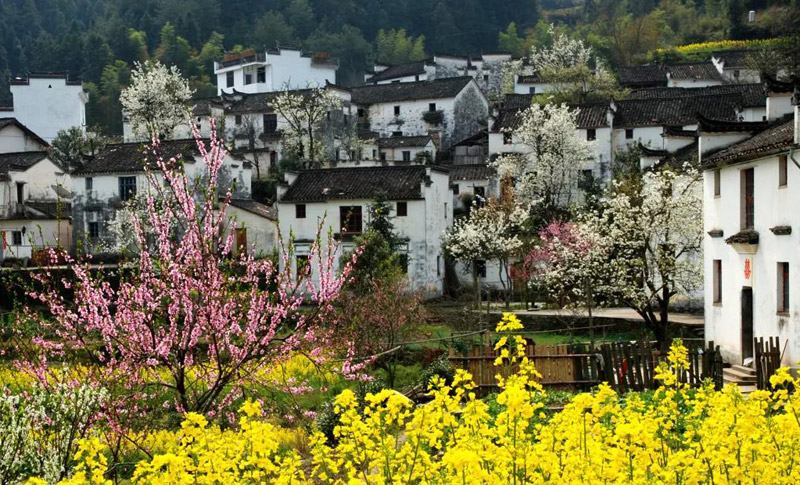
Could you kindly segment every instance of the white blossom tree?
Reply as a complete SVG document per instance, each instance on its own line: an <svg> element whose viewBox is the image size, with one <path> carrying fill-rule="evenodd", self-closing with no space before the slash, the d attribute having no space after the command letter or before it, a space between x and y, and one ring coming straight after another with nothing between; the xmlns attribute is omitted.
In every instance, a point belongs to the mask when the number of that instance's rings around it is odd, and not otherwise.
<svg viewBox="0 0 800 485"><path fill-rule="evenodd" d="M120 99L124 112L130 121L133 132L138 136L147 139L170 137L175 127L189 121L189 101L193 95L193 91L176 66L167 67L158 61L149 60L142 63L136 62L132 72L130 85L121 92Z"/></svg>
<svg viewBox="0 0 800 485"><path fill-rule="evenodd" d="M322 142L322 128L329 112L342 109L342 99L332 91L322 88L314 87L309 89L294 91L285 90L272 101L272 107L286 122L288 128L283 134L284 147L293 152L304 162L320 162L324 155L325 146Z"/></svg>
<svg viewBox="0 0 800 485"><path fill-rule="evenodd" d="M514 192L517 202L524 206L538 206L544 214L550 214L571 204L577 188L578 176L590 157L592 144L580 137L577 125L578 110L571 110L565 105L542 105L535 104L520 113L517 128L505 130L515 138L514 142L524 145L528 151L521 154L506 154L496 159L494 163L501 178L510 177L515 180Z"/></svg>
<svg viewBox="0 0 800 485"><path fill-rule="evenodd" d="M523 241L519 235L528 216L528 209L495 201L490 201L482 207L473 206L469 216L459 219L443 237L443 246L447 254L457 261L470 264L473 270L473 282L476 292L476 305L480 306L480 283L476 266L478 261L497 261L499 268L499 278L506 294L507 302L511 286L509 267L509 259L519 253L523 246Z"/></svg>
<svg viewBox="0 0 800 485"><path fill-rule="evenodd" d="M549 32L552 42L548 47L532 47L529 61L531 72L537 74L542 82L551 86L546 96L554 102L564 102L577 104L595 100L617 99L623 94L614 77L593 54L592 48L579 39L574 38L556 29L551 25Z"/></svg>
<svg viewBox="0 0 800 485"><path fill-rule="evenodd" d="M645 173L641 183L626 191L618 190L601 200L599 209L582 215L579 219L582 234L601 247L609 257L601 289L610 297L636 311L659 342L666 342L670 305L678 295L689 299L702 283L701 261L702 257L702 186L699 171L688 166L679 171L671 169ZM580 266L585 263L575 262Z"/></svg>

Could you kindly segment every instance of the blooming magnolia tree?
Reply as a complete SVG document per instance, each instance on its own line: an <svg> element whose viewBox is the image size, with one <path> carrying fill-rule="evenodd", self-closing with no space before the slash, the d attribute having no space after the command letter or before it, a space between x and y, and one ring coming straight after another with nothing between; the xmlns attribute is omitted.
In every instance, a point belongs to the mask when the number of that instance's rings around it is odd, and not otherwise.
<svg viewBox="0 0 800 485"><path fill-rule="evenodd" d="M285 90L272 101L272 108L287 122L288 130L284 132L284 144L290 151L294 151L303 162L318 162L322 160L325 148L322 139L321 128L328 113L335 110L340 110L342 106L341 98L332 91L322 88L315 87L297 91Z"/></svg>
<svg viewBox="0 0 800 485"><path fill-rule="evenodd" d="M167 67L158 61L149 60L142 63L137 62L131 74L131 84L121 92L120 99L124 112L128 116L134 133L141 138L149 140L156 138L172 136L175 127L187 121L189 111L188 102L194 93L176 66Z"/></svg>
<svg viewBox="0 0 800 485"><path fill-rule="evenodd" d="M627 191L617 191L601 200L600 209L583 215L579 221L581 234L609 256L604 271L604 291L638 313L659 342L666 342L669 308L675 297L680 296L689 299L702 283L701 263L702 237L702 190L699 171L688 166L679 172L671 169L645 173L642 183ZM579 268L593 262L575 262ZM595 271L589 267L588 272L593 275Z"/></svg>
<svg viewBox="0 0 800 485"><path fill-rule="evenodd" d="M279 265L269 260L256 260L247 250L233 256L233 231L225 230L230 221L226 211L232 192L220 194L218 178L227 150L213 132L207 145L195 130L196 141L207 169L206 183L200 186L186 179L181 159L162 159L158 142L146 148L146 173L150 189L144 193L147 209L147 230L136 216L132 220L140 249L136 266L123 270L120 283L114 286L84 264L72 264L73 281L45 281L47 289L31 294L49 309L44 316L27 311L40 328L32 349L21 349L27 357L19 364L43 383L54 379L47 363L68 351L81 353L93 364L74 369L74 380L113 390L106 417L155 412L162 403L179 411L194 411L211 415L223 411L251 385L259 385L263 368L299 351L320 359L333 346L329 338L336 328L332 305L350 272L351 262L346 264L341 275L334 271L336 243L314 244L306 275L296 279L288 264ZM73 291L75 297L67 299L60 295L61 286Z"/></svg>
<svg viewBox="0 0 800 485"><path fill-rule="evenodd" d="M571 110L565 105L549 104L545 106L535 104L520 113L517 128L506 131L515 137L515 142L524 145L528 152L521 154L505 154L496 159L494 163L501 178L509 177L516 180L514 191L517 202L524 206L538 206L544 214L551 214L557 210L567 208L571 203L577 188L578 177L590 156L591 143L580 137L577 126L578 110Z"/></svg>
<svg viewBox="0 0 800 485"><path fill-rule="evenodd" d="M480 284L477 271L477 261L497 261L499 266L499 279L505 290L507 301L511 287L509 268L509 260L522 249L523 242L519 235L528 215L527 208L506 204L496 201L491 201L482 207L474 206L470 212L469 216L456 221L443 238L443 245L446 252L455 260L470 264L473 268L473 282L476 292L476 305L480 305Z"/></svg>

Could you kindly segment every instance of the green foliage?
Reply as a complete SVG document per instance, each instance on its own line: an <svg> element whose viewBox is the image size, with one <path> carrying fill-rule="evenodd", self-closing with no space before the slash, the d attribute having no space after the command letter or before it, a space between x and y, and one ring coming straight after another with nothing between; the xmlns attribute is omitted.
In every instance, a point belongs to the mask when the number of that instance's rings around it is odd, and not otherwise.
<svg viewBox="0 0 800 485"><path fill-rule="evenodd" d="M393 64L399 64L414 61L422 60L426 58L425 47L425 35L420 35L415 38L407 34L405 29L393 29L386 31L382 29L378 31L375 43L376 47L376 59L382 62Z"/></svg>
<svg viewBox="0 0 800 485"><path fill-rule="evenodd" d="M443 354L424 368L420 377L420 382L426 390L434 376L442 377L448 385L452 382L455 375L455 369L450 364L447 355Z"/></svg>

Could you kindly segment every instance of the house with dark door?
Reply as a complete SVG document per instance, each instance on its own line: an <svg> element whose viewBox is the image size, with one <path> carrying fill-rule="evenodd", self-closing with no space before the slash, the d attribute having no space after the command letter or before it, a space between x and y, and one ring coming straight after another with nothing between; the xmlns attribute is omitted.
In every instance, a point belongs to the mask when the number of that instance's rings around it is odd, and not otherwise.
<svg viewBox="0 0 800 485"><path fill-rule="evenodd" d="M782 365L795 365L800 359L800 338L797 332L800 321L800 216L800 136L798 108L795 104L794 116L767 123L759 130L743 140L709 154L700 155L704 175L704 228L706 232L704 248L705 302L705 338L720 345L724 360L732 364L741 364L754 356L754 338L780 337ZM795 103L800 88L795 86Z"/></svg>

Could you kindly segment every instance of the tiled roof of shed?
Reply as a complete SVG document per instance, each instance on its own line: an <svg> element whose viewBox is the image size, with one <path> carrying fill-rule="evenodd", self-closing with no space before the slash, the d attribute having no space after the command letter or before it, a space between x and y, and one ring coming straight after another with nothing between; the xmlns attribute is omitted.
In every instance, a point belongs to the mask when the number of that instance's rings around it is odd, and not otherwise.
<svg viewBox="0 0 800 485"><path fill-rule="evenodd" d="M352 89L352 102L356 104L365 105L380 103L429 99L452 98L458 95L474 78L467 76L459 77L438 79L431 81L408 82L356 87Z"/></svg>
<svg viewBox="0 0 800 485"><path fill-rule="evenodd" d="M750 138L723 149L703 159L703 168L711 168L725 164L756 159L776 151L790 148L794 143L794 120L790 119L786 121L782 121Z"/></svg>
<svg viewBox="0 0 800 485"><path fill-rule="evenodd" d="M495 169L489 166L481 164L462 164L458 165L450 165L450 181L475 180L485 180L491 178L495 175Z"/></svg>
<svg viewBox="0 0 800 485"><path fill-rule="evenodd" d="M0 174L6 174L10 171L25 171L48 156L48 153L43 151L33 151L31 152L0 153Z"/></svg>
<svg viewBox="0 0 800 485"><path fill-rule="evenodd" d="M430 136L425 135L423 136L399 136L380 138L377 141L379 148L391 148L414 147L425 147L431 140Z"/></svg>
<svg viewBox="0 0 800 485"><path fill-rule="evenodd" d="M143 171L146 157L151 165L155 167L155 159L152 153L145 155L148 145L143 143L123 143L107 145L103 150L87 161L77 170L75 174L108 173L120 172L122 173L139 172ZM161 142L162 157L169 159L181 155L185 157L200 154L195 139L186 139L184 140L174 140Z"/></svg>
<svg viewBox="0 0 800 485"><path fill-rule="evenodd" d="M425 166L384 166L379 167L360 167L301 171L281 199L281 202L316 202L330 200L357 199L373 199L380 193L390 200L410 200L422 198L422 185L427 179Z"/></svg>
<svg viewBox="0 0 800 485"><path fill-rule="evenodd" d="M233 207L238 208L243 210L274 221L277 220L277 211L274 207L249 199L231 199L230 204Z"/></svg>

